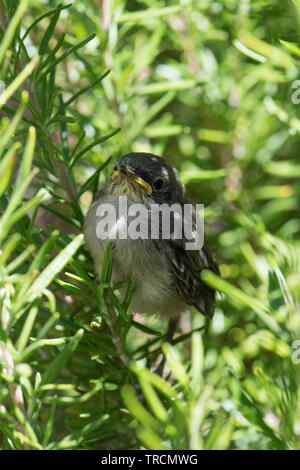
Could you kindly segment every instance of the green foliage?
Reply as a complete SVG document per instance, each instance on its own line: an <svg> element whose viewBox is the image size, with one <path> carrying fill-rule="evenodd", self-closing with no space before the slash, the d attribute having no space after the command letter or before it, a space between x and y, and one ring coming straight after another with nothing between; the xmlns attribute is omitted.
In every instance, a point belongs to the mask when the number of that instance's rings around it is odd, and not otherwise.
<svg viewBox="0 0 300 470"><path fill-rule="evenodd" d="M0 341L0 448L5 449L299 449L300 431L299 367L296 340L300 339L299 293L300 235L299 208L300 203L298 150L300 125L297 104L292 99L297 87L300 43L299 38L300 2L219 0L196 2L76 0L71 4L55 1L5 0L0 3ZM158 319L133 318L127 312L134 286L129 284L124 302L110 285L113 262L111 246L107 250L100 283L95 282L92 262L84 247L82 233L84 214L119 156L130 150L158 153L175 164L194 201L206 203L207 236L221 268L222 279L203 271L203 281L219 290L215 316L210 322L194 311L183 321L172 346L165 343L166 324ZM163 379L152 372L162 352L166 357L166 375Z"/></svg>

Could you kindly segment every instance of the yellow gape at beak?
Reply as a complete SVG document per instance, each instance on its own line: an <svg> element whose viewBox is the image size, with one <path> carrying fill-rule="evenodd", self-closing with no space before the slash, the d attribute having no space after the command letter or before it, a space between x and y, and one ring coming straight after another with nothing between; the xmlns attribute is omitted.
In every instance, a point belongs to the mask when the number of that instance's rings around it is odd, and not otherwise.
<svg viewBox="0 0 300 470"><path fill-rule="evenodd" d="M135 182L145 189L148 195L152 194L152 187L141 178L137 176L132 176L130 175ZM113 182L120 174L118 170L117 170L112 173L112 177L111 178Z"/></svg>
<svg viewBox="0 0 300 470"><path fill-rule="evenodd" d="M150 195L152 192L152 187L141 178L137 176L135 176L134 175L133 180L145 189L148 195Z"/></svg>
<svg viewBox="0 0 300 470"><path fill-rule="evenodd" d="M114 171L112 174L112 178L111 176L112 182L118 175L119 177L119 171Z"/></svg>

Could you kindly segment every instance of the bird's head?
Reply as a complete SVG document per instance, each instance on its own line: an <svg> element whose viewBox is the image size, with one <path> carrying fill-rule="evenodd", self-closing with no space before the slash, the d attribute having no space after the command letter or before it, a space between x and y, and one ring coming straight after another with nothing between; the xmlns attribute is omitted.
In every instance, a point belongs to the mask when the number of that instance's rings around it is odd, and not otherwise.
<svg viewBox="0 0 300 470"><path fill-rule="evenodd" d="M145 202L149 201L159 203L166 203L171 204L175 202L183 203L185 194L185 188L178 176L177 170L168 162L162 158L149 153L129 153L120 158L117 162L112 172L112 189L113 193L126 195L132 199Z"/></svg>

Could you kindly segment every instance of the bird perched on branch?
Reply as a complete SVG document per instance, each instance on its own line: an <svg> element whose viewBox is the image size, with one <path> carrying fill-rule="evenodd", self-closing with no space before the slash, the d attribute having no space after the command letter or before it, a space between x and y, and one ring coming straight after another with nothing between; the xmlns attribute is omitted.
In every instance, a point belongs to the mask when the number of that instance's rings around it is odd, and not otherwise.
<svg viewBox="0 0 300 470"><path fill-rule="evenodd" d="M130 307L132 311L142 314L157 314L173 321L191 305L208 317L212 317L214 312L215 291L201 280L201 270L208 269L219 275L218 268L205 242L201 247L187 249L187 243L197 237L196 228L196 208L191 205L192 228L189 239L182 229L181 239L175 232L179 225L184 223L184 217L176 212L170 216L170 236L165 236L163 212L159 212L159 224L155 228L151 216L151 208L158 205L165 208L170 208L174 205L183 209L188 203L185 187L178 177L177 171L169 162L155 155L146 153L130 153L119 159L112 173L111 182L103 186L89 210L85 220L84 233L87 247L93 258L96 271L100 275L107 242L111 242L113 250L113 283L117 284L132 279L134 283L134 291ZM99 223L110 206L117 215L107 220L107 229L105 233L99 229ZM146 228L146 236L130 236L130 226L131 222L141 235L141 224ZM138 205L140 210L139 224L134 223L134 214ZM127 207L120 205L121 197L126 197Z"/></svg>

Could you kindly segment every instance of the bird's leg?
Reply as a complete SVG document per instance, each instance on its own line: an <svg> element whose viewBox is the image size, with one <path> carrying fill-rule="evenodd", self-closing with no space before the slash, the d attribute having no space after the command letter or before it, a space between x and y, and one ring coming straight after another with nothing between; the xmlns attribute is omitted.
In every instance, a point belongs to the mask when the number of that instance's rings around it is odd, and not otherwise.
<svg viewBox="0 0 300 470"><path fill-rule="evenodd" d="M176 330L178 323L178 317L169 319L168 326L166 337L166 341L171 344L172 344L173 338L173 336ZM164 355L160 363L155 371L158 375L162 376L164 367L166 360L165 356Z"/></svg>

